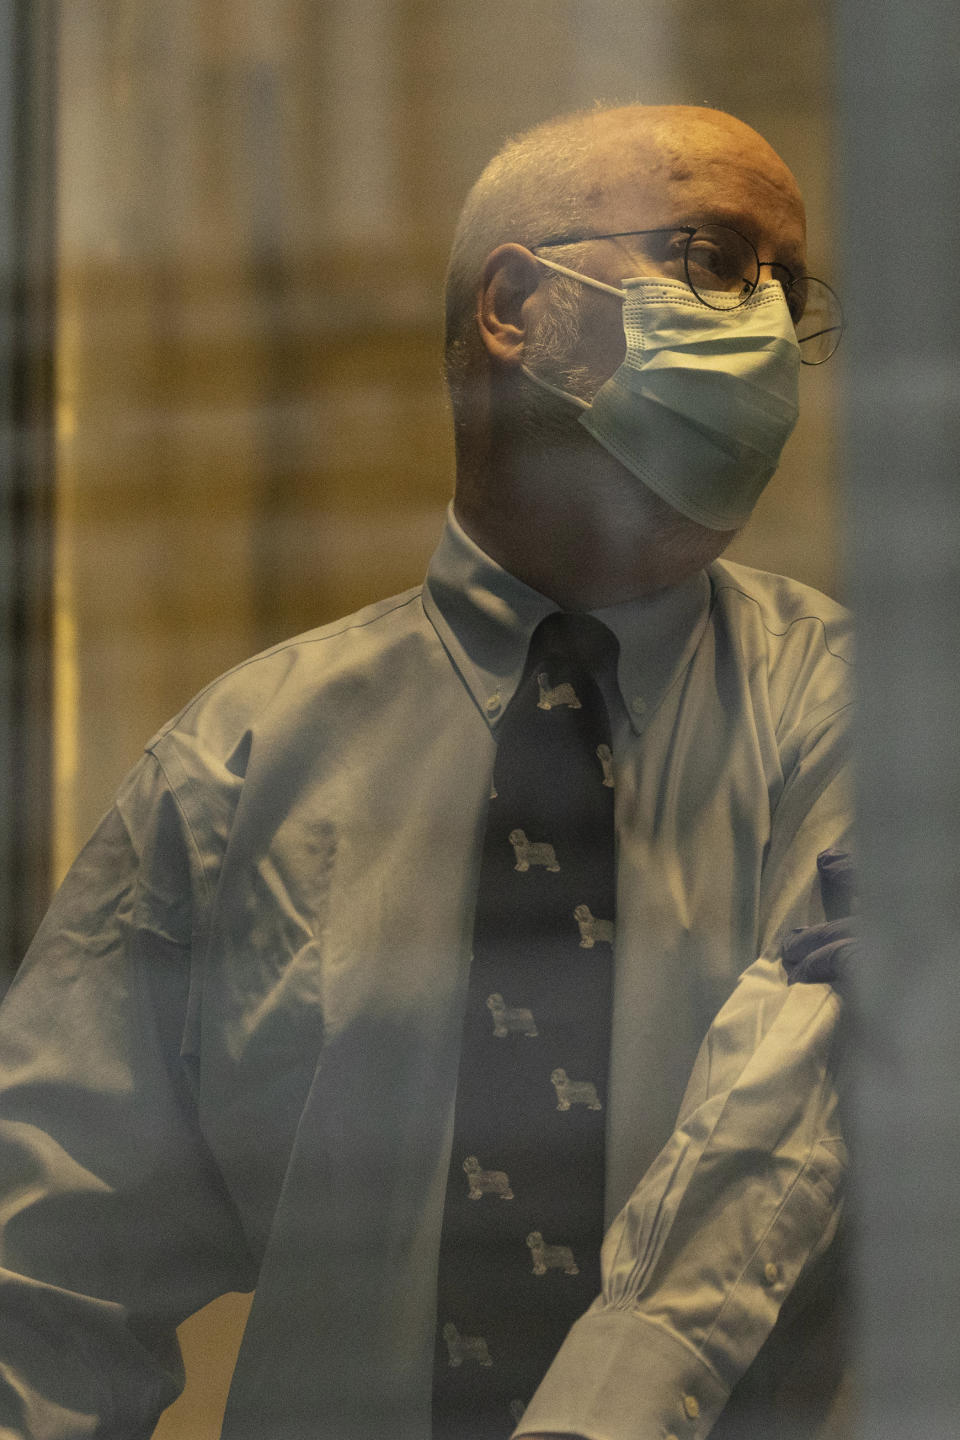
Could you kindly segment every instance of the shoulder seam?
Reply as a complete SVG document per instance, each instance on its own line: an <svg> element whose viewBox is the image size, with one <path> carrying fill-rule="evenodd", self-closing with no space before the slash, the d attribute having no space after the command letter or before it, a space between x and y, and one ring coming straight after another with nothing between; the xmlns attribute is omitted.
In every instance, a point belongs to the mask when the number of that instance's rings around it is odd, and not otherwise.
<svg viewBox="0 0 960 1440"><path fill-rule="evenodd" d="M722 590L729 590L752 602L761 614L761 622L767 633L780 637L785 636L794 625L803 621L810 620L819 624L823 633L824 647L829 654L849 667L853 669L853 662L846 656L832 649L828 640L825 623L821 616L814 614L807 614L799 615L789 622L785 630L781 631L776 631L769 626L763 616L762 607L759 601L752 595L738 586L729 583L715 585L715 593L719 594Z"/></svg>
<svg viewBox="0 0 960 1440"><path fill-rule="evenodd" d="M238 663L210 681L188 701L145 747L148 753L152 753L154 744L176 726L205 695L222 682L251 665L256 664L268 657L299 646L318 644L336 638L352 630L364 628L422 598L422 585L408 595L397 598L396 603L382 610L361 623L344 623L341 629L331 631L322 626L325 633L313 635L309 632L281 642Z"/></svg>

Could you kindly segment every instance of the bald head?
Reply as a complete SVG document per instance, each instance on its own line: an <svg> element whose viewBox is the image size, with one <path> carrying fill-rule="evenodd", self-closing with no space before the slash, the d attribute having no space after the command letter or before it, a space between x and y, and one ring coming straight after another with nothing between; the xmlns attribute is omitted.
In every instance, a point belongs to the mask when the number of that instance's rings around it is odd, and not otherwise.
<svg viewBox="0 0 960 1440"><path fill-rule="evenodd" d="M799 201L799 192L789 169L761 135L735 116L706 107L629 105L571 117L563 123L587 123L591 131L596 154L606 168L607 188L631 176L665 182L686 180L713 155L720 157L735 151L745 163L752 157L754 167L776 173Z"/></svg>
<svg viewBox="0 0 960 1440"><path fill-rule="evenodd" d="M551 120L508 142L487 166L467 197L455 234L447 279L447 359L462 365L472 342L477 291L485 258L501 244L515 242L530 247L554 237L574 232L625 229L672 222L679 208L684 218L716 211L718 194L731 216L757 206L759 192L775 223L787 218L803 243L803 202L794 176L769 144L747 124L724 112L700 107L631 105L581 112Z"/></svg>

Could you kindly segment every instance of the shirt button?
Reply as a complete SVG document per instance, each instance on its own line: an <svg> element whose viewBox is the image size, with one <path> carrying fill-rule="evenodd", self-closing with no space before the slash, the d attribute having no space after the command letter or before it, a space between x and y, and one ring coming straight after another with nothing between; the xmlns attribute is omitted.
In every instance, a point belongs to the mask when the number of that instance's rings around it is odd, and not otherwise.
<svg viewBox="0 0 960 1440"><path fill-rule="evenodd" d="M764 1268L764 1279L768 1285L774 1285L780 1278L780 1269L778 1265L771 1261L766 1264Z"/></svg>
<svg viewBox="0 0 960 1440"><path fill-rule="evenodd" d="M501 708L501 697L500 692L495 692L487 696L485 703L485 710L488 715L493 716L497 714Z"/></svg>
<svg viewBox="0 0 960 1440"><path fill-rule="evenodd" d="M700 1408L697 1399L692 1395L683 1395L683 1408L686 1415L689 1419L694 1420L698 1418L700 1413Z"/></svg>
<svg viewBox="0 0 960 1440"><path fill-rule="evenodd" d="M647 707L646 702L642 696L638 695L631 700L631 709L636 716L641 717L646 713Z"/></svg>

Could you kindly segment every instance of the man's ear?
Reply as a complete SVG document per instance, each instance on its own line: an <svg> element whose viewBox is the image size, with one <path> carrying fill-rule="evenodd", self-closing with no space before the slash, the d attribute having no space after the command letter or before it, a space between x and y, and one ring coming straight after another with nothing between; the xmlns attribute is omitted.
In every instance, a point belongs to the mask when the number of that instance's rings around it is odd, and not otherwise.
<svg viewBox="0 0 960 1440"><path fill-rule="evenodd" d="M516 367L522 362L531 316L527 302L543 282L543 269L529 250L515 242L499 246L489 255L484 266L478 297L477 319L480 335L487 352L502 364Z"/></svg>

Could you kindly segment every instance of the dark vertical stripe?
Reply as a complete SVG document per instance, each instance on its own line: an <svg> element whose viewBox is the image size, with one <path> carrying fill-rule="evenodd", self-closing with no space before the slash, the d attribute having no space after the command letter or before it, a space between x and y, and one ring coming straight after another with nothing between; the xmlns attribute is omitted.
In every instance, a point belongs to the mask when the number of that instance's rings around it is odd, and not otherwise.
<svg viewBox="0 0 960 1440"><path fill-rule="evenodd" d="M0 847L0 930L2 934L1 981L10 977L36 926L47 899L50 881L51 817L52 498L53 494L54 310L56 247L56 5L49 0L4 0L0 5L0 287L0 477Z"/></svg>

